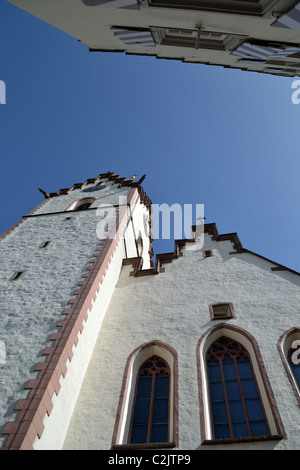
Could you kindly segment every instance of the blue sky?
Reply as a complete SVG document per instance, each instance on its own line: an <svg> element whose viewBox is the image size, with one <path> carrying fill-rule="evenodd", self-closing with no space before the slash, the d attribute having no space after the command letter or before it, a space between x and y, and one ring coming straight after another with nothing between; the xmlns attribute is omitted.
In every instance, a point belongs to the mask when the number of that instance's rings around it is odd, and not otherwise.
<svg viewBox="0 0 300 470"><path fill-rule="evenodd" d="M300 272L299 240L300 226L300 105L293 104L291 99L293 78L278 77L211 66L185 64L181 62L113 53L92 53L75 39L25 12L2 0L0 4L0 79L6 83L6 105L0 105L1 205L0 233L4 232L43 200L39 187L52 192L111 170L122 176L147 175L142 186L154 204L204 204L206 222L215 222L220 233L237 232L244 247ZM173 240L154 244L155 252L173 251Z"/></svg>

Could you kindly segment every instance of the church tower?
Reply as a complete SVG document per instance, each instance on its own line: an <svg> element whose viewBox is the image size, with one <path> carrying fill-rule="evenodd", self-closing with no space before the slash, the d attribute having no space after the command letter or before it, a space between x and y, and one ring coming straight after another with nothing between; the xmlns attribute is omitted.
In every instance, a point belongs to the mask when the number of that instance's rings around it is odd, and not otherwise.
<svg viewBox="0 0 300 470"><path fill-rule="evenodd" d="M100 327L120 272L123 260L132 257L138 258L140 267L151 269L152 265L150 201L141 187L142 177L138 182L133 177L129 180L109 172L53 193L41 190L45 199L40 205L0 237L1 274L1 324L0 337L2 348L0 383L0 428L2 432L1 445L7 449L32 449L34 441L51 436L45 445L54 448L61 446Z"/></svg>

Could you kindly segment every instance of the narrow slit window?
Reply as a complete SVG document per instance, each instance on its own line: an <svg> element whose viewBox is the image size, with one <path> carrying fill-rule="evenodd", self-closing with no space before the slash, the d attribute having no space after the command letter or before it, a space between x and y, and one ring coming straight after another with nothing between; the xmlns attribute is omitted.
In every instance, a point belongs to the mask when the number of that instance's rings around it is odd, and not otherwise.
<svg viewBox="0 0 300 470"><path fill-rule="evenodd" d="M48 240L48 241L43 242L40 246L39 248L45 248L52 242Z"/></svg>
<svg viewBox="0 0 300 470"><path fill-rule="evenodd" d="M10 281L15 281L17 280L23 275L24 271L16 271L10 279Z"/></svg>

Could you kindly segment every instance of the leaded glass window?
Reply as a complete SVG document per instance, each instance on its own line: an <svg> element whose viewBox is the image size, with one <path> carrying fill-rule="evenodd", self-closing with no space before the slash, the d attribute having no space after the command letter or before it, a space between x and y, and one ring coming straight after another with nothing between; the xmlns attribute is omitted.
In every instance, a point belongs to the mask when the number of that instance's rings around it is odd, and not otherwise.
<svg viewBox="0 0 300 470"><path fill-rule="evenodd" d="M269 435L268 427L260 397L258 388L253 371L251 360L247 351L241 344L226 337L222 337L212 344L208 351L206 356L208 373L213 434L213 439L240 438L264 436Z"/></svg>
<svg viewBox="0 0 300 470"><path fill-rule="evenodd" d="M294 348L290 348L289 352L288 353L288 361L290 365L292 371L296 382L298 386L299 389L300 387L300 365L299 354L299 350L295 350Z"/></svg>
<svg viewBox="0 0 300 470"><path fill-rule="evenodd" d="M149 443L168 442L169 414L169 400L170 378L170 371L168 366L164 360L157 356L153 356L140 367L137 379L137 385L134 409L130 442L131 444L144 443Z"/></svg>

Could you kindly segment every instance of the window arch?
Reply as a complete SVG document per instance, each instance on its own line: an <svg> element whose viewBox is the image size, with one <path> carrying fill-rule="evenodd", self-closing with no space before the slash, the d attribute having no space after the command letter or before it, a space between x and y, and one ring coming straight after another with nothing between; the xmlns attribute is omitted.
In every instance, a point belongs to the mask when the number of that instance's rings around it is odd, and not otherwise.
<svg viewBox="0 0 300 470"><path fill-rule="evenodd" d="M197 360L199 387L200 416L202 444L208 444L221 443L239 441L281 439L286 435L278 410L273 392L266 372L257 342L249 333L237 326L226 323L221 323L207 330L200 339L197 346Z"/></svg>
<svg viewBox="0 0 300 470"><path fill-rule="evenodd" d="M125 367L118 408L112 442L112 448L126 448L132 445L141 448L172 448L178 445L178 393L177 388L178 366L177 353L172 347L159 341L151 341L135 349L128 358Z"/></svg>
<svg viewBox="0 0 300 470"><path fill-rule="evenodd" d="M92 205L95 200L95 198L82 198L82 199L75 201L65 210L70 211L82 211L87 209Z"/></svg>

